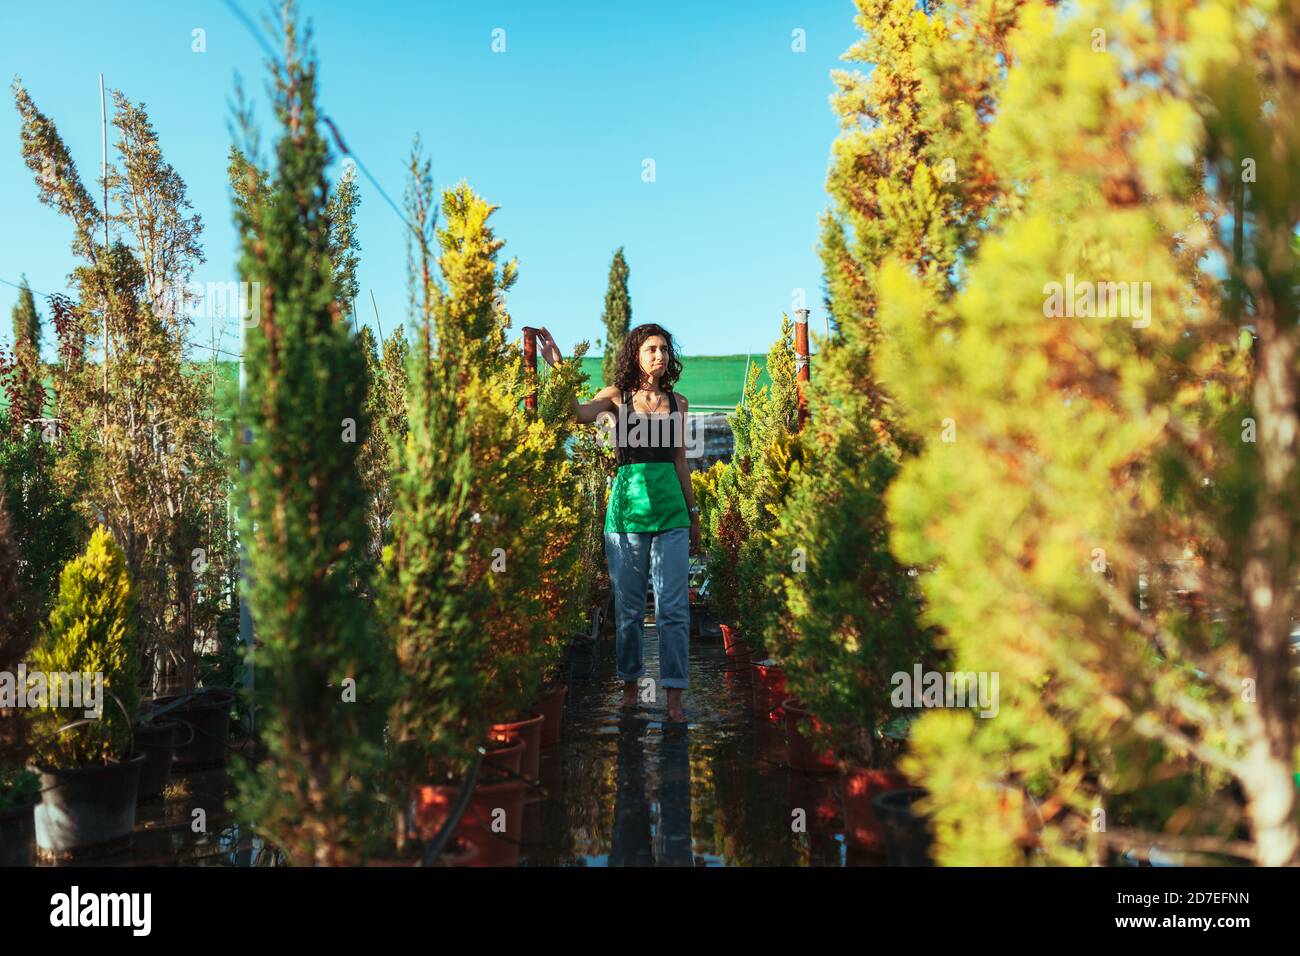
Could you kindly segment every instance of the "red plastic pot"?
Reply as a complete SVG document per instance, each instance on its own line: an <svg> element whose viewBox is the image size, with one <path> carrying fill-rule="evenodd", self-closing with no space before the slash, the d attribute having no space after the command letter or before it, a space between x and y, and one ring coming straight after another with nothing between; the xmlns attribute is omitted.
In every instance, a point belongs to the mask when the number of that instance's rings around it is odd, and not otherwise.
<svg viewBox="0 0 1300 956"><path fill-rule="evenodd" d="M721 630L723 639L724 647L730 655L732 646L739 638L735 630L729 625L720 623L719 626Z"/></svg>
<svg viewBox="0 0 1300 956"><path fill-rule="evenodd" d="M539 775L542 730L545 719L543 715L535 713L529 713L520 719L512 722L494 724L489 733L495 739L512 742L520 741L525 745L518 772L530 782L537 782Z"/></svg>
<svg viewBox="0 0 1300 956"><path fill-rule="evenodd" d="M783 668L772 660L753 663L753 699L756 713L763 717L778 718L782 701L786 698L785 685L785 674Z"/></svg>
<svg viewBox="0 0 1300 956"><path fill-rule="evenodd" d="M796 771L807 773L834 773L838 769L833 752L815 753L808 740L801 731L799 725L801 721L808 721L813 729L820 729L820 724L799 702L796 698L786 698L781 705L785 711L790 765Z"/></svg>
<svg viewBox="0 0 1300 956"><path fill-rule="evenodd" d="M752 650L745 640L733 636L732 640L726 647L726 658L724 670L740 670L745 671L749 670L752 660Z"/></svg>
<svg viewBox="0 0 1300 956"><path fill-rule="evenodd" d="M476 867L501 866L517 866L519 859L526 785L521 779L498 782L481 783L477 786L454 835L477 850L478 858L464 865ZM443 785L427 785L419 788L415 796L415 823L421 839L430 840L436 836L459 793L458 787Z"/></svg>
<svg viewBox="0 0 1300 956"><path fill-rule="evenodd" d="M473 846L460 840L452 840L449 845L430 866L436 867L451 868L473 866L479 858L479 851ZM421 857L407 858L389 858L372 858L366 861L365 867L388 868L394 867L411 868L422 866Z"/></svg>
<svg viewBox="0 0 1300 956"><path fill-rule="evenodd" d="M506 779L517 779L521 776L522 762L527 744L521 739L507 740L494 737L487 743L487 751L482 760L483 769L490 774L494 771L500 776Z"/></svg>
<svg viewBox="0 0 1300 956"><path fill-rule="evenodd" d="M542 694L533 710L544 717L540 737L540 745L544 747L556 744L560 741L565 696L568 685L561 684Z"/></svg>
<svg viewBox="0 0 1300 956"><path fill-rule="evenodd" d="M908 788L908 782L901 772L893 768L871 769L852 766L846 768L841 779L841 796L846 840L855 847L876 854L886 853L884 827L877 814L874 805L875 798L883 793Z"/></svg>

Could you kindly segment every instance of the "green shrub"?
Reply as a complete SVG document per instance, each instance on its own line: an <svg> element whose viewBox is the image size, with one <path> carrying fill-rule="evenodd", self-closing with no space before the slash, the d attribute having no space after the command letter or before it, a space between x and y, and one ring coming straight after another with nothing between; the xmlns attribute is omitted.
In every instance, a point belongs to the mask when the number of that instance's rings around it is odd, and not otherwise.
<svg viewBox="0 0 1300 956"><path fill-rule="evenodd" d="M102 525L94 531L84 553L65 565L47 626L32 655L28 672L44 672L49 678L49 698L32 723L36 764L62 770L122 758L130 744L130 722L138 707L138 674L139 670L135 590L127 572L124 554ZM60 674L103 674L102 716L63 733L56 733L61 726L83 719L86 707L56 708Z"/></svg>
<svg viewBox="0 0 1300 956"><path fill-rule="evenodd" d="M40 791L40 777L35 773L24 770L0 770L0 814L13 809L33 803L38 799Z"/></svg>

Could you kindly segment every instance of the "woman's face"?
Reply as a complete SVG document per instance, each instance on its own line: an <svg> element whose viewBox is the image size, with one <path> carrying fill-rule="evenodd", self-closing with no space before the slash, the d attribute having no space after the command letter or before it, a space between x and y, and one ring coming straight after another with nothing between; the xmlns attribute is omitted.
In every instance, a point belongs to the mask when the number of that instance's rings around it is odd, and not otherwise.
<svg viewBox="0 0 1300 956"><path fill-rule="evenodd" d="M643 374L648 378L656 378L664 373L667 369L669 357L668 345L664 337L657 335L651 335L644 340L639 350L639 361Z"/></svg>

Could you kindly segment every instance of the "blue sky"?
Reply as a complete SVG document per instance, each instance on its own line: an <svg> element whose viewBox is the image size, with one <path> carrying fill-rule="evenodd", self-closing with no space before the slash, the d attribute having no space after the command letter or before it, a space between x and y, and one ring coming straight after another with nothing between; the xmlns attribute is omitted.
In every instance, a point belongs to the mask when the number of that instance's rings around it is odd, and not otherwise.
<svg viewBox="0 0 1300 956"><path fill-rule="evenodd" d="M805 290L814 333L824 328L820 263L815 251L830 146L839 128L828 102L840 56L858 37L852 0L618 3L446 2L303 0L320 59L320 105L388 194L400 203L411 139L419 131L430 154L438 190L464 179L499 208L492 222L521 271L508 300L515 325L547 325L565 349L603 334L600 316L612 251L622 244L629 262L634 323L656 321L671 329L686 355L766 351L797 288ZM204 222L206 260L194 277L202 283L234 280L235 248L225 170L236 72L255 101L265 140L272 131L263 95L265 72L257 43L222 0L15 3L0 0L0 70L6 81L0 126L0 280L17 281L23 272L37 291L63 291L72 262L68 223L38 203L31 175L21 162L18 121L7 82L19 74L40 108L55 121L93 193L101 156L98 75L147 107L168 160L179 171ZM373 326L372 289L387 331L404 316L405 286L404 226L368 181L361 177L359 317ZM16 289L0 283L0 341L7 342ZM267 8L261 0L236 0L255 23ZM807 52L791 52L792 30L805 30ZM505 53L492 53L493 29L505 30ZM192 52L193 30L205 30L206 53ZM643 159L655 160L656 182L642 182ZM224 347L237 348L233 323Z"/></svg>

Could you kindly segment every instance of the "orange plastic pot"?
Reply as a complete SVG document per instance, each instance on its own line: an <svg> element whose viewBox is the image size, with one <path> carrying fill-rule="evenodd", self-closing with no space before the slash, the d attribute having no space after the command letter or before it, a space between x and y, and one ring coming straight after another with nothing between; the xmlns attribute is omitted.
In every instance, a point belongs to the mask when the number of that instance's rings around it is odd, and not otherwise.
<svg viewBox="0 0 1300 956"><path fill-rule="evenodd" d="M482 765L486 773L498 775L506 779L518 779L521 775L522 761L527 746L522 739L508 740L492 737L487 744L487 752L483 758Z"/></svg>
<svg viewBox="0 0 1300 956"><path fill-rule="evenodd" d="M796 698L786 698L781 705L785 711L790 766L798 772L811 773L834 773L837 769L835 757L831 751L820 753L814 752L808 739L801 731L799 723L807 721L813 730L820 729L820 724L799 702Z"/></svg>
<svg viewBox="0 0 1300 956"><path fill-rule="evenodd" d="M431 865L432 867L449 868L473 866L479 858L479 852L473 845L454 839ZM422 866L422 858L415 858L373 858L366 861L365 866L377 868L391 868L395 867L410 868Z"/></svg>
<svg viewBox="0 0 1300 956"><path fill-rule="evenodd" d="M539 775L541 740L541 735L545 718L542 714L530 713L517 721L494 724L489 733L495 739L510 742L518 741L523 743L524 747L518 771L530 783L538 781Z"/></svg>
<svg viewBox="0 0 1300 956"><path fill-rule="evenodd" d="M752 649L743 639L735 638L726 649L726 657L724 670L731 671L749 671L752 660Z"/></svg>
<svg viewBox="0 0 1300 956"><path fill-rule="evenodd" d="M877 814L874 804L875 797L893 790L904 789L909 785L902 773L893 768L871 769L852 766L845 768L841 781L841 796L846 840L852 845L865 851L882 855L886 852L884 827Z"/></svg>
<svg viewBox="0 0 1300 956"><path fill-rule="evenodd" d="M565 696L568 685L561 684L542 695L533 710L543 716L543 722L540 737L540 744L543 748L560 742Z"/></svg>
<svg viewBox="0 0 1300 956"><path fill-rule="evenodd" d="M463 841L477 852L477 858L460 865L476 867L517 866L519 859L526 785L521 779L497 782L480 783L475 790L454 834L455 838ZM436 837L460 791L455 786L428 785L419 788L415 796L415 824L421 839L430 840Z"/></svg>
<svg viewBox="0 0 1300 956"><path fill-rule="evenodd" d="M758 715L771 718L778 716L782 701L786 698L784 669L779 665L770 660L753 663L754 680L753 685L753 697L755 710Z"/></svg>
<svg viewBox="0 0 1300 956"><path fill-rule="evenodd" d="M732 646L739 638L735 630L729 625L720 623L719 626L721 630L723 639L724 647L730 655Z"/></svg>

